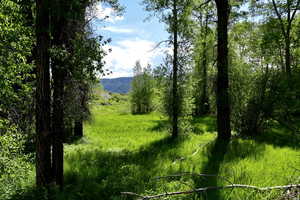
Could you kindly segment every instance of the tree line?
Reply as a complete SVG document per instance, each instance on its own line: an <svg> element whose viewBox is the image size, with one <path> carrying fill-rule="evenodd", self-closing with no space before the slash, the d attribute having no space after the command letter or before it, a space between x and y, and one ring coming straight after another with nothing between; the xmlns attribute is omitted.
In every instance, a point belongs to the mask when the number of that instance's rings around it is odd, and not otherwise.
<svg viewBox="0 0 300 200"><path fill-rule="evenodd" d="M299 41L298 36L300 19L298 14L300 1L296 0L268 1L203 1L199 0L185 1L144 0L145 9L152 13L167 25L169 36L168 41L163 41L173 52L165 56L165 62L153 69L152 76L156 83L154 87L161 91L164 110L170 120L172 136L176 138L180 131L180 125L185 119L187 115L197 117L209 114L215 114L217 118L217 126L218 138L229 140L233 132L239 135L253 136L260 134L268 127L268 123L273 120L297 132L295 119L299 116L299 72ZM134 90L139 87L133 83L133 103L135 95Z"/></svg>

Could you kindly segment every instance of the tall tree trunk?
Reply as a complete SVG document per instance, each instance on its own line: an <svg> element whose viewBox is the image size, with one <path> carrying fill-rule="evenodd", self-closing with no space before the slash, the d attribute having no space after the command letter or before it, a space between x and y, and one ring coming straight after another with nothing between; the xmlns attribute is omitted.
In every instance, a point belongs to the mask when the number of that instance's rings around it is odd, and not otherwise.
<svg viewBox="0 0 300 200"><path fill-rule="evenodd" d="M50 42L49 25L49 0L36 0L37 13L36 14L36 26L37 44L36 67L37 67L36 74L37 78L36 93L36 131L37 135L36 142L37 145L36 150L36 184L43 187L48 185L51 181L51 150L50 117L50 85L49 62L49 46Z"/></svg>
<svg viewBox="0 0 300 200"><path fill-rule="evenodd" d="M210 106L209 105L209 101L207 93L207 56L207 43L208 25L208 13L206 16L205 23L205 27L204 38L202 46L203 46L202 57L202 58L203 78L202 92L201 99L201 101L200 99L202 109L201 110L201 114L204 115L209 113Z"/></svg>
<svg viewBox="0 0 300 200"><path fill-rule="evenodd" d="M64 104L63 100L64 96L64 76L63 72L62 65L55 62L55 59L53 63L55 65L54 66L52 70L53 72L53 82L54 87L53 96L53 113L52 120L53 136L53 140L52 167L52 171L56 184L60 186L62 189L63 185L63 147L64 129L65 131L64 124Z"/></svg>
<svg viewBox="0 0 300 200"><path fill-rule="evenodd" d="M204 42L203 47L205 47L205 49L203 49L202 58L202 81L202 93L200 99L200 110L199 114L201 115L205 115L209 113L209 101L207 93L207 63L206 46L206 42Z"/></svg>
<svg viewBox="0 0 300 200"><path fill-rule="evenodd" d="M82 120L76 120L75 123L74 132L74 136L77 138L82 138L83 136L83 124Z"/></svg>
<svg viewBox="0 0 300 200"><path fill-rule="evenodd" d="M178 118L179 112L178 114L179 109L178 100L178 79L177 81L178 75L178 29L177 4L177 0L174 0L173 3L173 38L173 55L174 53L173 62L173 84L172 91L173 107L172 112L173 110L172 123L172 137L175 138L178 136L178 131L179 133L178 126Z"/></svg>
<svg viewBox="0 0 300 200"><path fill-rule="evenodd" d="M228 24L230 9L228 0L214 0L216 1L218 17L217 28L217 34L218 44L217 53L218 51L217 60L217 70L218 68L217 81L217 123L218 137L224 139L230 139L231 136L230 117L229 89L228 65Z"/></svg>
<svg viewBox="0 0 300 200"><path fill-rule="evenodd" d="M52 169L53 177L57 185L59 185L62 190L63 186L63 141L65 128L64 127L64 83L66 75L66 63L59 56L55 56L52 58L53 86L54 84L53 99L53 113L52 117L53 137L54 135L53 142L52 165ZM52 19L52 34L53 36L52 45L60 49L66 48L67 40L68 38L66 34L68 27L67 19L70 11L70 7L71 1L55 0L52 6L51 21Z"/></svg>
<svg viewBox="0 0 300 200"><path fill-rule="evenodd" d="M289 0L286 0L285 10L286 14L286 17L284 17L284 14L279 12L278 7L275 0L272 0L272 4L275 12L280 22L280 27L285 40L285 69L288 79L291 77L291 57L290 53L291 43L291 37L292 23L294 20L298 10L299 10L300 0L297 0L296 5L293 6L293 1ZM287 23L286 23L285 23L283 18L285 18L285 19Z"/></svg>

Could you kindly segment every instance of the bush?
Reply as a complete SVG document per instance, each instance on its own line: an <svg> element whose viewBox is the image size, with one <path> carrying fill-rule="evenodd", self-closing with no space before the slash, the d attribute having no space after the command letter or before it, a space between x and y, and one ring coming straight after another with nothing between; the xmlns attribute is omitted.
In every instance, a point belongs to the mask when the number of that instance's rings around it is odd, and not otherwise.
<svg viewBox="0 0 300 200"><path fill-rule="evenodd" d="M134 69L134 75L132 83L131 100L130 98L131 105L131 109L133 114L143 114L151 112L153 109L152 98L153 100L153 78L151 72L151 68L149 65L147 68L143 69L142 68L139 61L137 61L135 66Z"/></svg>
<svg viewBox="0 0 300 200"><path fill-rule="evenodd" d="M9 124L7 120L0 120L0 173L0 199L3 200L10 199L17 194L22 192L32 181L33 175L32 177L33 166L29 163L30 156L24 154L24 148L25 140L23 135L18 132L16 127Z"/></svg>

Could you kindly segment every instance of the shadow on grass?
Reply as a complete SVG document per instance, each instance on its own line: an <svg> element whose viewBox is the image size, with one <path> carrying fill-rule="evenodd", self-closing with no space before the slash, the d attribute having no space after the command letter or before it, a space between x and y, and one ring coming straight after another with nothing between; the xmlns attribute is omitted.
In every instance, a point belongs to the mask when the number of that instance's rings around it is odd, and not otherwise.
<svg viewBox="0 0 300 200"><path fill-rule="evenodd" d="M158 132L164 131L168 129L170 125L168 120L152 120L155 124L153 127L149 128L149 131L153 131Z"/></svg>
<svg viewBox="0 0 300 200"><path fill-rule="evenodd" d="M221 166L227 162L231 162L242 159L251 157L254 159L259 159L265 149L265 144L259 144L252 140L241 140L237 138L234 138L230 141L217 138L214 142L210 144L204 152L202 156L207 156L208 160L202 167L201 173L204 174L216 175L209 177L193 177L195 184L196 188L211 186L219 186L223 186L224 184L229 185L228 179L233 175L229 174L225 177L221 177L220 174ZM196 195L196 198L211 200L220 200L225 198L223 191L217 190L212 190Z"/></svg>
<svg viewBox="0 0 300 200"><path fill-rule="evenodd" d="M191 124L193 128L195 134L202 134L206 132L212 132L216 131L216 120L215 118L210 116L205 116L207 117L195 117L191 122Z"/></svg>
<svg viewBox="0 0 300 200"><path fill-rule="evenodd" d="M206 162L202 168L201 173L206 174L217 175L215 176L202 178L204 177L194 177L194 180L196 188L204 187L209 186L217 186L219 171L220 171L220 167L223 162L228 148L229 142L229 140L225 140L219 139L217 138L212 144L207 147L206 156L208 157L208 161ZM222 199L220 196L218 189L213 191L209 191L198 195L195 197L201 197L204 199L211 199L215 200Z"/></svg>
<svg viewBox="0 0 300 200"><path fill-rule="evenodd" d="M143 193L148 189L144 186L151 184L150 180L155 175L160 174L160 163L167 157L172 160L179 159L176 150L181 143L183 139L179 138L175 140L169 137L163 139L152 143L141 148L138 152L118 151L105 152L100 150L77 153L66 159L70 166L74 166L74 168L66 173L66 182L67 186L65 192L67 195L62 199L68 199L70 193L80 195L80 199L108 199L106 200L133 199L130 197L121 196L119 192L126 191L130 191L138 193Z"/></svg>
<svg viewBox="0 0 300 200"><path fill-rule="evenodd" d="M177 153L178 146L184 141L184 137L180 137L177 139L172 139L171 137L167 137L144 146L138 151L131 152L124 150L118 150L104 151L100 149L88 149L80 147L69 154L65 155L66 167L67 169L65 173L65 187L63 192L58 192L55 197L50 199L57 200L114 200L124 200L135 199L127 196L122 196L119 192L126 191L141 193L149 192L150 188L155 188L156 182L150 180L154 177L161 174L161 164L165 161L166 157L172 161L176 161L179 157ZM33 197L35 193L34 191L28 191L28 193L13 199L23 199L24 200L35 199L41 200L45 198L37 197Z"/></svg>
<svg viewBox="0 0 300 200"><path fill-rule="evenodd" d="M288 147L296 149L299 149L300 147L300 134L298 133L296 133L285 127L277 123L272 123L271 125L270 123L270 128L259 135L254 137L253 139L259 142L264 143L271 144L278 147Z"/></svg>

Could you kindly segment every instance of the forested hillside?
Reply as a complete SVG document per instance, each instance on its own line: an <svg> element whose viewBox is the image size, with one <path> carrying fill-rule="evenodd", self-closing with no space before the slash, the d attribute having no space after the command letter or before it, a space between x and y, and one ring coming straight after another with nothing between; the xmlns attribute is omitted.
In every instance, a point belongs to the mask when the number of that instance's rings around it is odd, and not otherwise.
<svg viewBox="0 0 300 200"><path fill-rule="evenodd" d="M117 78L105 79L106 78L101 79L100 83L101 83L106 91L114 93L118 93L125 94L129 93L129 92L131 88L132 77L119 77L121 78Z"/></svg>
<svg viewBox="0 0 300 200"><path fill-rule="evenodd" d="M239 200L295 200L300 198L300 14L300 0L99 0L1 0L0 7L0 200L148 200L152 199L197 200L221 200L226 199ZM125 77L110 79L111 73L120 74Z"/></svg>

